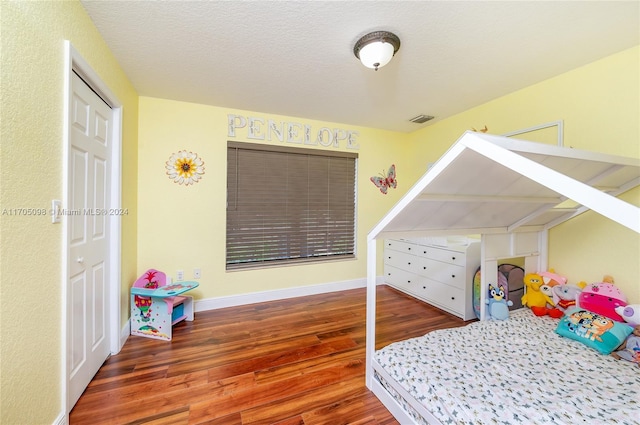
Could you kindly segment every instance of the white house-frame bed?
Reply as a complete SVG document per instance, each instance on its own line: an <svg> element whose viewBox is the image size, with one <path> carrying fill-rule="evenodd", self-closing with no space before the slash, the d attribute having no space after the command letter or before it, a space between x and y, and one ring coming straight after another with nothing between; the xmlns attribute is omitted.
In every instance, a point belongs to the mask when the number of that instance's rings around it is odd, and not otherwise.
<svg viewBox="0 0 640 425"><path fill-rule="evenodd" d="M434 398L422 393L419 385L401 385L376 359L375 343L377 238L416 238L432 236L481 234L481 322L459 329L465 333L464 328L481 328L488 325L484 308L488 282L497 281L497 265L501 258L525 257L525 271L547 270L547 235L550 228L590 209L640 234L640 208L623 201L615 196L640 185L640 160L559 147L473 132L466 132L425 174L383 218L368 235L366 384L402 424L423 423L466 422L462 419L447 417L453 411L444 406L431 406L429 399L438 398L436 389ZM629 408L640 417L639 392L619 396L631 397L631 401L621 400L620 406L601 417L617 421ZM517 421L552 422L554 417L526 418L527 412L521 412ZM514 313L510 326L521 320L528 326L524 312ZM630 365L613 362L615 368L622 367L621 374L626 375ZM550 318L538 321L543 328L553 326ZM578 205L565 209L567 199ZM428 381L430 376L420 376L418 382ZM459 388L462 398L468 390ZM566 411L566 419L576 412ZM392 349L379 354L389 356ZM485 386L482 391L491 392L491 388ZM531 411L540 412L540 408L534 406ZM588 412L585 420L594 419ZM640 419L635 419L628 423L637 423ZM420 344L430 344L428 339Z"/></svg>

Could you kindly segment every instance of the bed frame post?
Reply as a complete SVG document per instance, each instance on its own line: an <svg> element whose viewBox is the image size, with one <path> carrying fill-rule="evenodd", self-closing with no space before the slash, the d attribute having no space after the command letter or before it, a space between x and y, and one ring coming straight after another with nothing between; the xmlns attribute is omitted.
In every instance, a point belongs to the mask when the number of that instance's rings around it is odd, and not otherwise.
<svg viewBox="0 0 640 425"><path fill-rule="evenodd" d="M377 260L376 249L377 241L374 239L369 239L367 253L367 293L366 316L366 386L371 390L373 381L373 372L372 361L375 349L376 303L376 266Z"/></svg>
<svg viewBox="0 0 640 425"><path fill-rule="evenodd" d="M548 270L548 228L539 232L538 239L539 248L538 252L537 265L537 271L539 272Z"/></svg>
<svg viewBox="0 0 640 425"><path fill-rule="evenodd" d="M498 262L495 258L491 248L487 243L485 235L481 235L481 250L480 263L482 272L481 273L480 296L480 320L487 320L487 315L486 304L488 293L488 287L489 283L497 283L497 266Z"/></svg>

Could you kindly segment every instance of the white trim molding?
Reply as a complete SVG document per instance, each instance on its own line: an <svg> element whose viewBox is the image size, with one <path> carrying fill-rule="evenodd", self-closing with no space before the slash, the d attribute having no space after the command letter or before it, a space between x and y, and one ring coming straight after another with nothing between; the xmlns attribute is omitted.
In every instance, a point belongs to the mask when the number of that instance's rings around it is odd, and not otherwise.
<svg viewBox="0 0 640 425"><path fill-rule="evenodd" d="M52 424L55 425L68 425L68 418L66 414L60 413L57 418L56 418Z"/></svg>
<svg viewBox="0 0 640 425"><path fill-rule="evenodd" d="M251 304L299 297L347 290L361 288L365 288L367 283L366 278L359 279L297 287L272 290L243 294L203 299L195 301L195 311L198 312ZM377 284L384 284L383 277L381 276L377 278Z"/></svg>
<svg viewBox="0 0 640 425"><path fill-rule="evenodd" d="M558 120L552 122L546 123L523 129L521 129L502 134L502 136L511 137L520 135L552 127L557 127L557 146L562 147L564 146L564 131L563 120Z"/></svg>
<svg viewBox="0 0 640 425"><path fill-rule="evenodd" d="M121 329L119 342L120 344L120 348L122 348L126 342L131 333L131 321L130 319L126 321L126 322L122 329Z"/></svg>

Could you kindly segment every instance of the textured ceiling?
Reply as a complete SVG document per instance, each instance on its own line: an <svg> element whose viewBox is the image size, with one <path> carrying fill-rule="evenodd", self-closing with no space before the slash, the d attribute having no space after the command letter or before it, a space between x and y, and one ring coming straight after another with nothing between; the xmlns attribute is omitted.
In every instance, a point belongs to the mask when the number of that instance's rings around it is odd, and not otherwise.
<svg viewBox="0 0 640 425"><path fill-rule="evenodd" d="M408 132L527 86L636 45L640 43L640 2L636 1L311 1L144 1L80 0L140 95L398 131ZM390 30L400 37L402 45L392 62L376 72L361 65L353 54L353 45L362 35L375 30ZM414 124L407 120L419 114L434 115L436 119L425 124Z"/></svg>

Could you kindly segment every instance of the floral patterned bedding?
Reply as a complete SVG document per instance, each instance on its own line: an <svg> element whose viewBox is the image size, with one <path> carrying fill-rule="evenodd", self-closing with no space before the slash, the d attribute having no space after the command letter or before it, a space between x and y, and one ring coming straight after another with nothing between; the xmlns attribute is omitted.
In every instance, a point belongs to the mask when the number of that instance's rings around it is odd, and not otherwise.
<svg viewBox="0 0 640 425"><path fill-rule="evenodd" d="M511 312L508 320L475 322L464 327L430 332L424 336L392 344L376 352L375 359L393 378L443 424L593 424L640 424L640 368L632 363L613 359L572 340L560 336L554 332L558 321L549 317L536 317L527 308Z"/></svg>

